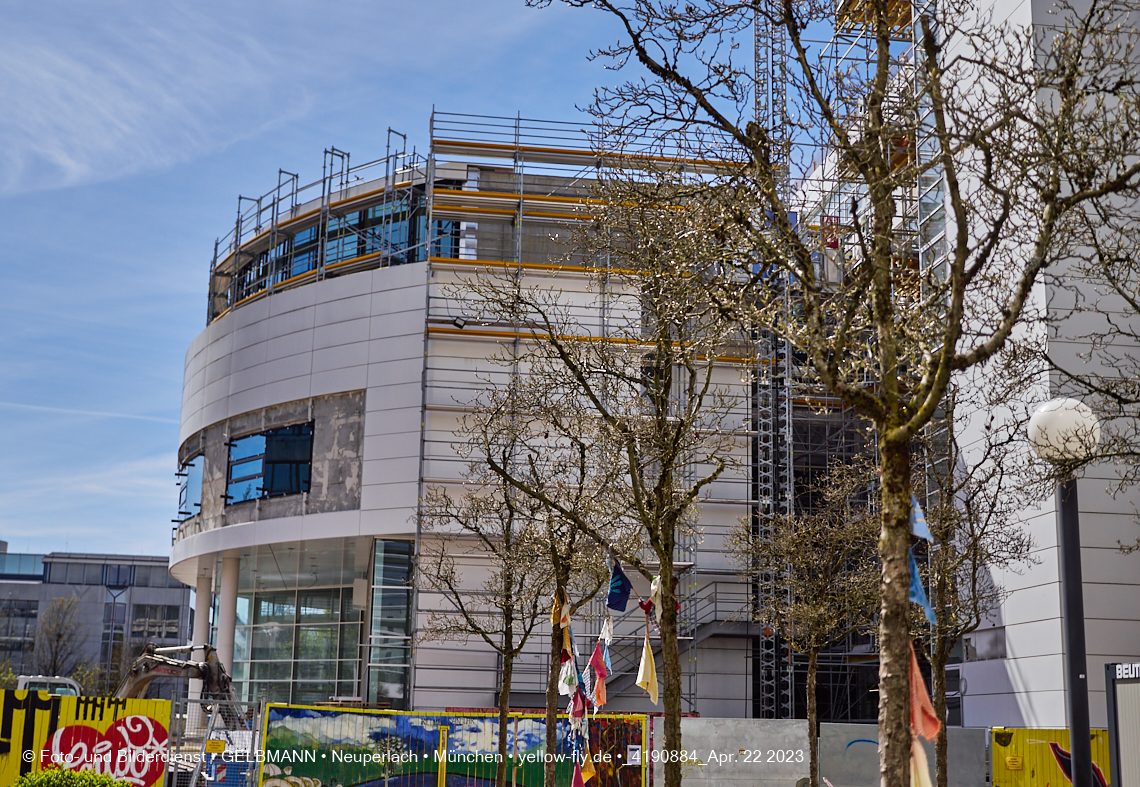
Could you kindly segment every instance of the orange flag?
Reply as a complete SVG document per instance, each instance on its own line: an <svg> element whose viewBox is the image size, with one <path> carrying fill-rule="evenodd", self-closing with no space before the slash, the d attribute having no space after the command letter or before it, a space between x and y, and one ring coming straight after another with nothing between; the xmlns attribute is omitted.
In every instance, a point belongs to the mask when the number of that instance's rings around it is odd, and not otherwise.
<svg viewBox="0 0 1140 787"><path fill-rule="evenodd" d="M909 682L910 686L910 720L912 732L928 741L934 741L941 729L941 724L934 710L921 673L914 648L911 642L910 653Z"/></svg>

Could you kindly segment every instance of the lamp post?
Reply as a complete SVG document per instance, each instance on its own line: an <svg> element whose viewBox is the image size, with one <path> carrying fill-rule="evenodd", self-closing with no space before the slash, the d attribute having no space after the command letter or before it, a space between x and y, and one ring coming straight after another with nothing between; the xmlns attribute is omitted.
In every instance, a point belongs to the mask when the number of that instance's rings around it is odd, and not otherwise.
<svg viewBox="0 0 1140 787"><path fill-rule="evenodd" d="M1076 478L1070 471L1058 484L1057 497L1059 516L1059 549L1062 602L1063 633L1068 691L1067 715L1071 754L1070 773L1073 787L1093 787L1090 737L1081 555ZM1099 442L1100 426L1090 407L1076 400L1061 398L1039 405L1030 420L1027 431L1034 451L1044 461L1063 467L1089 456Z"/></svg>

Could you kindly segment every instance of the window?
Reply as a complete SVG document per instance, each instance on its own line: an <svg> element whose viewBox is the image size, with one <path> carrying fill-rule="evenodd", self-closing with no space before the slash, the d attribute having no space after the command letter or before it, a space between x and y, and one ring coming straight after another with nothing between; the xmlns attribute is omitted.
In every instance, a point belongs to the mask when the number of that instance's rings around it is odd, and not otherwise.
<svg viewBox="0 0 1140 787"><path fill-rule="evenodd" d="M0 661L8 661L12 670L18 673L28 671L31 667L31 661L34 647L36 624L38 613L38 600L0 599Z"/></svg>
<svg viewBox="0 0 1140 787"><path fill-rule="evenodd" d="M199 513L201 506L202 485L204 464L204 457L199 454L180 468L179 501L177 521L184 521Z"/></svg>
<svg viewBox="0 0 1140 787"><path fill-rule="evenodd" d="M227 504L269 497L300 493L309 491L313 427L310 423L277 428L266 432L237 439L230 443Z"/></svg>
<svg viewBox="0 0 1140 787"><path fill-rule="evenodd" d="M179 634L179 606L174 605L136 604L132 606L131 637L135 639L151 640L156 639L177 639Z"/></svg>
<svg viewBox="0 0 1140 787"><path fill-rule="evenodd" d="M122 657L122 648L126 616L126 605L115 600L115 596L109 594L109 600L104 603L104 615L100 654L100 660L106 664L117 664Z"/></svg>
<svg viewBox="0 0 1140 787"><path fill-rule="evenodd" d="M103 584L112 587L128 587L131 583L131 566L127 565L107 565L105 568L105 576Z"/></svg>
<svg viewBox="0 0 1140 787"><path fill-rule="evenodd" d="M368 702L398 709L403 708L407 700L410 662L411 594L411 563L413 543L377 539L374 549L372 589L371 622L368 639Z"/></svg>
<svg viewBox="0 0 1140 787"><path fill-rule="evenodd" d="M362 642L367 639L367 620L361 608L368 605L353 586L371 584L365 572L374 545L373 537L343 539L339 538L249 548L241 558L232 674L237 695L253 700L263 698L296 703L326 702L330 696L363 696Z"/></svg>
<svg viewBox="0 0 1140 787"><path fill-rule="evenodd" d="M43 555L9 553L0 555L0 575L5 579L28 580L28 579L43 580Z"/></svg>
<svg viewBox="0 0 1140 787"><path fill-rule="evenodd" d="M431 256L453 259L459 257L459 240L460 222L445 220L436 220L434 224L434 231L431 242ZM419 231L422 239L427 233L427 224L425 216L420 216Z"/></svg>
<svg viewBox="0 0 1140 787"><path fill-rule="evenodd" d="M102 564L64 563L51 562L49 570L48 582L53 584L94 585L104 584ZM117 578L117 573L113 576Z"/></svg>

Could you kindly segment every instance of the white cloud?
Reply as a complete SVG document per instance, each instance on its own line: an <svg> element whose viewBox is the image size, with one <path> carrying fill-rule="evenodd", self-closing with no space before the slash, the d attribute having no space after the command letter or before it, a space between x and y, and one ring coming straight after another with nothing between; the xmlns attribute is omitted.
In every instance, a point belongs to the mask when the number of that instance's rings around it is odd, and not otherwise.
<svg viewBox="0 0 1140 787"><path fill-rule="evenodd" d="M550 77L569 65L548 42L552 35L565 46L568 19L580 29L590 23L590 13L556 8L539 11L525 7L521 0L449 0L414 6L396 2L347 2L328 7L302 2L223 4L217 0L132 4L114 0L71 4L4 4L5 24L0 31L0 195L95 182L164 168L225 147L288 121L333 108L380 101L392 105L390 115L401 115L406 105L461 99L471 105L451 108L473 111L493 93L525 86L533 75L510 72L535 56L552 58ZM585 48L574 59L584 61Z"/></svg>
<svg viewBox="0 0 1140 787"><path fill-rule="evenodd" d="M75 4L71 15L61 20L59 10L26 10L24 19L9 17L0 34L0 100L5 108L0 120L0 192L15 192L78 184L164 167L228 143L297 108L266 101L274 74L274 59L255 39L233 33L224 26L225 15L203 8L156 4L128 9L111 3Z"/></svg>
<svg viewBox="0 0 1140 787"><path fill-rule="evenodd" d="M104 464L90 470L38 476L34 479L27 479L19 486L6 488L0 496L0 507L10 512L14 510L39 510L47 512L67 503L67 498L78 497L88 500L103 498L108 502L100 502L101 507L114 502L121 506L132 501L172 505L177 502L173 476L176 465L176 455L172 452L159 455Z"/></svg>
<svg viewBox="0 0 1140 787"><path fill-rule="evenodd" d="M12 409L25 410L66 415L90 416L101 418L123 419L148 421L162 423L179 424L177 419L159 417L126 413L118 413L33 405L10 402L0 401L0 409Z"/></svg>

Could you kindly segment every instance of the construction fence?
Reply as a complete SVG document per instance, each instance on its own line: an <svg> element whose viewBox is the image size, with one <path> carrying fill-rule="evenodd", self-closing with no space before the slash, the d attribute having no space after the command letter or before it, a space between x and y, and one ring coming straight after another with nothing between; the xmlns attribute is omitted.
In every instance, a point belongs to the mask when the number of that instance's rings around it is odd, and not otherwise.
<svg viewBox="0 0 1140 787"><path fill-rule="evenodd" d="M232 702L148 700L52 696L42 692L0 691L0 787L14 785L22 775L54 767L101 772L136 787L439 787L445 786L484 787L494 783L500 733L507 735L507 781L516 787L542 785L547 755L543 715L514 712L501 732L496 714L485 712L428 713ZM685 782L697 785L795 785L807 777L807 726L803 720L718 719L693 717L682 719ZM1043 729L950 728L950 787L990 783L994 787L1037 787L1068 784L1068 731ZM661 782L661 720L638 714L600 714L589 719L589 743L597 774L590 787L650 787ZM834 787L875 787L879 784L877 730L874 724L820 724L820 771ZM570 785L573 765L566 718L559 718L554 759L559 784ZM1093 730L1093 754L1099 785L1113 785L1106 731Z"/></svg>
<svg viewBox="0 0 1140 787"><path fill-rule="evenodd" d="M13 785L24 775L53 767L101 772L139 787L162 786L166 763L171 707L170 701L48 695L44 692L18 691L0 691L0 785Z"/></svg>
<svg viewBox="0 0 1140 787"><path fill-rule="evenodd" d="M439 785L494 785L500 734L507 735L507 782L518 787L542 785L546 761L552 758L561 783L570 784L574 762L568 742L569 723L565 718L559 718L556 750L548 756L545 741L545 718L539 714L511 713L505 730L500 731L497 713L427 713L281 705L271 704L266 707L263 732L264 750L260 782L261 787L329 787L345 785L384 785L388 787L435 787ZM641 787L646 783L643 750L647 740L647 718L643 715L598 714L588 719L589 743L598 779L590 781L591 787Z"/></svg>

